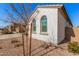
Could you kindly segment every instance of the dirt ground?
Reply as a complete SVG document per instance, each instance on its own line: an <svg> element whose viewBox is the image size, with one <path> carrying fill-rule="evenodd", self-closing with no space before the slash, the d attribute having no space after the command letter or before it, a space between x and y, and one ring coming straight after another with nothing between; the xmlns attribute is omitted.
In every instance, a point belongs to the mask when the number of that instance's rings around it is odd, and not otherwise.
<svg viewBox="0 0 79 59"><path fill-rule="evenodd" d="M69 43L65 42L67 43L63 43L57 46L52 45L46 48L45 45L47 44L42 41L36 40L37 39L32 39L32 43L31 54L33 56L71 56L75 55L74 56L79 54L75 54L68 52L67 48L67 44ZM17 35L13 36L15 34L11 35L10 34L10 38L4 39L0 39L0 56L23 56L23 47L22 38L21 34L16 37L16 36ZM24 41L25 43L25 52L27 57L27 38L23 39L26 41ZM4 37L6 38L5 35ZM8 36L9 36L9 35L8 34ZM14 37L11 37L12 36Z"/></svg>

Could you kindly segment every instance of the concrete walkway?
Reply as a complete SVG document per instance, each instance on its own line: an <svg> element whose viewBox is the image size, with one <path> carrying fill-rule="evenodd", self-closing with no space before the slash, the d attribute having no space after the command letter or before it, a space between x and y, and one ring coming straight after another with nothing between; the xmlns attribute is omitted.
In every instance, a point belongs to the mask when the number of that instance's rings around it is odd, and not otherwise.
<svg viewBox="0 0 79 59"><path fill-rule="evenodd" d="M13 38L22 36L22 34L20 33L16 33L18 34L8 34L0 35L0 40L3 39Z"/></svg>

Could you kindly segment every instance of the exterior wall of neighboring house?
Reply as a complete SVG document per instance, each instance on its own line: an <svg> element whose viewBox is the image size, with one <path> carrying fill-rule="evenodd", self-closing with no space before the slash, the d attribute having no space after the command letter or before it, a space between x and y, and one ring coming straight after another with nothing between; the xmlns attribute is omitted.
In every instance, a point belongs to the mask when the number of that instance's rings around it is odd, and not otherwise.
<svg viewBox="0 0 79 59"><path fill-rule="evenodd" d="M15 28L16 33L19 33L19 26Z"/></svg>
<svg viewBox="0 0 79 59"><path fill-rule="evenodd" d="M0 29L0 34L2 34L2 29Z"/></svg>
<svg viewBox="0 0 79 59"><path fill-rule="evenodd" d="M8 26L8 29L10 33L11 31L11 26Z"/></svg>
<svg viewBox="0 0 79 59"><path fill-rule="evenodd" d="M57 44L57 30L58 26L57 28L58 22L58 18L57 13L58 15L58 9L56 8L39 8L36 10L39 10L39 12L37 16L35 16L36 22L36 33L32 33L32 38L45 41L47 42L51 42L52 43ZM43 15L46 15L47 17L47 34L45 35L46 34L41 34L40 29L40 20Z"/></svg>
<svg viewBox="0 0 79 59"><path fill-rule="evenodd" d="M17 23L14 23L10 26L14 27L9 29L12 29L10 30L16 33L20 33L25 32L25 25L23 24Z"/></svg>

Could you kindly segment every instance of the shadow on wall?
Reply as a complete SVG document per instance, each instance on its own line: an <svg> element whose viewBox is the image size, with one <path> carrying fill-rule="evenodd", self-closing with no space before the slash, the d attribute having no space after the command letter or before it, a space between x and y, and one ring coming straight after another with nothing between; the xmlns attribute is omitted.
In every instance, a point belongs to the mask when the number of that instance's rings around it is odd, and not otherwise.
<svg viewBox="0 0 79 59"><path fill-rule="evenodd" d="M71 41L71 37L75 37L75 32L74 34L73 28L66 27L65 30L65 37L64 41L61 42L63 43L70 42Z"/></svg>

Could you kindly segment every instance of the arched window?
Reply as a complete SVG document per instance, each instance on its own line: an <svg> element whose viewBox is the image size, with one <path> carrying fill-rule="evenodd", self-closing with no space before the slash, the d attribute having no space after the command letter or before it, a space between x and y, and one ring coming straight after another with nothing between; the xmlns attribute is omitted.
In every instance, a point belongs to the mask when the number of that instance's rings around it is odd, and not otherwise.
<svg viewBox="0 0 79 59"><path fill-rule="evenodd" d="M41 17L41 22L40 20L41 24L41 32L47 32L47 17L45 15Z"/></svg>
<svg viewBox="0 0 79 59"><path fill-rule="evenodd" d="M32 32L35 33L36 31L36 20L34 19L32 23Z"/></svg>

